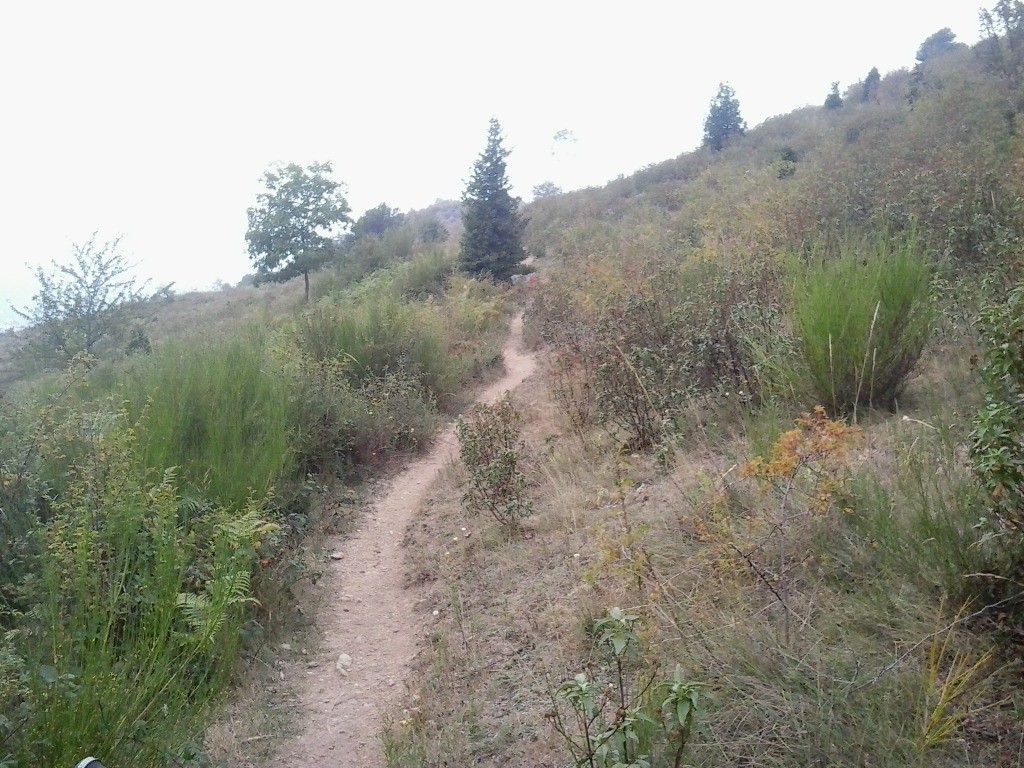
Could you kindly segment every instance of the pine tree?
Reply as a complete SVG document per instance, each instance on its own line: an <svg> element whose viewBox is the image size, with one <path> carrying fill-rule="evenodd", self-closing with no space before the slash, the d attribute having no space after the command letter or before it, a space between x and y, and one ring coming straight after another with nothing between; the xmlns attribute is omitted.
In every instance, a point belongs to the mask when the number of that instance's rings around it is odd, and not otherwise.
<svg viewBox="0 0 1024 768"><path fill-rule="evenodd" d="M881 77L877 67L873 67L868 74L863 82L861 98L861 102L868 102L876 97Z"/></svg>
<svg viewBox="0 0 1024 768"><path fill-rule="evenodd" d="M704 136L703 145L717 151L721 150L727 140L734 135L742 135L746 129L746 124L740 114L739 103L735 96L735 91L729 86L725 84L720 84L717 95L711 102L709 112L704 124Z"/></svg>
<svg viewBox="0 0 1024 768"><path fill-rule="evenodd" d="M463 271L475 276L489 275L497 281L507 281L520 271L520 263L525 256L521 238L527 221L519 214L519 199L512 196L506 173L506 158L511 152L502 146L501 128L497 119L491 118L486 148L475 163L472 177L463 196L463 216L464 230L461 241L460 264Z"/></svg>
<svg viewBox="0 0 1024 768"><path fill-rule="evenodd" d="M843 105L844 101L839 92L839 82L833 82L830 91L825 100L824 105L826 109L833 110L841 108Z"/></svg>

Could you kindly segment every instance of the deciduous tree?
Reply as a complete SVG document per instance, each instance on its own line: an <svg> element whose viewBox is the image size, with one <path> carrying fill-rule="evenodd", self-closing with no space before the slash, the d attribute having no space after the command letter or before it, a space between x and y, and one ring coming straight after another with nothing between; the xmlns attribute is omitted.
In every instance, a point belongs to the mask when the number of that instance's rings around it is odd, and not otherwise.
<svg viewBox="0 0 1024 768"><path fill-rule="evenodd" d="M948 27L940 30L926 38L917 51L916 60L922 64L936 57L963 47L963 44L955 43L956 35Z"/></svg>
<svg viewBox="0 0 1024 768"><path fill-rule="evenodd" d="M980 15L982 30L984 38L979 48L985 62L990 70L1004 77L1014 96L1012 100L1014 112L1024 110L1024 88L1021 83L1024 76L1024 2L1020 0L1001 0L990 10L983 10Z"/></svg>
<svg viewBox="0 0 1024 768"><path fill-rule="evenodd" d="M354 223L351 233L355 239L367 236L381 237L390 229L403 223L405 216L396 208L392 209L386 203L382 203L376 207L368 210Z"/></svg>
<svg viewBox="0 0 1024 768"><path fill-rule="evenodd" d="M562 189L550 181L546 181L533 187L532 191L535 199L557 195L562 193Z"/></svg>
<svg viewBox="0 0 1024 768"><path fill-rule="evenodd" d="M527 221L519 213L519 199L511 195L505 161L510 152L502 146L501 128L497 119L491 118L486 148L475 163L473 174L463 196L463 216L464 230L461 241L460 264L463 271L473 275L489 275L497 281L509 281L512 275L520 272L520 263L526 257L521 238Z"/></svg>
<svg viewBox="0 0 1024 768"><path fill-rule="evenodd" d="M30 324L28 351L40 362L66 362L78 354L95 355L102 342L111 342L127 333L132 321L131 305L143 300L147 281L139 284L130 276L133 266L120 250L120 238L98 245L95 232L84 244L74 244L71 263L63 264L53 261L50 272L37 266L35 274L39 287L32 304L21 309L13 308L16 313Z"/></svg>
<svg viewBox="0 0 1024 768"><path fill-rule="evenodd" d="M256 268L256 282L268 281L283 282L299 275L304 277L305 299L309 300L309 273L323 265L331 256L331 231L341 225L351 223L349 206L341 191L342 185L331 178L332 163L312 163L307 168L296 164L275 167L265 173L262 179L267 191L257 195L257 205L248 210L249 228L246 235L249 254Z"/></svg>

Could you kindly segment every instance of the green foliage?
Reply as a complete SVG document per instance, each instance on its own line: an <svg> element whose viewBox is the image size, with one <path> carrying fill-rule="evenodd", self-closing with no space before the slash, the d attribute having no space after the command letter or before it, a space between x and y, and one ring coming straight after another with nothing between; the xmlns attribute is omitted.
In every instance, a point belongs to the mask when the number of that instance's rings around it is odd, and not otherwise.
<svg viewBox="0 0 1024 768"><path fill-rule="evenodd" d="M964 46L955 42L957 36L948 27L931 34L921 45L916 54L916 60L922 64Z"/></svg>
<svg viewBox="0 0 1024 768"><path fill-rule="evenodd" d="M532 504L527 495L528 480L520 468L524 462L525 446L519 438L522 418L507 393L504 398L491 406L481 404L473 407L467 419L459 419L455 425L460 444L460 456L469 473L469 487L463 497L463 504L474 513L487 512L509 532L520 530L522 518L532 513Z"/></svg>
<svg viewBox="0 0 1024 768"><path fill-rule="evenodd" d="M426 299L432 297L443 297L450 278L456 273L455 260L451 255L440 250L434 250L397 265L391 271L391 286L396 295L409 299Z"/></svg>
<svg viewBox="0 0 1024 768"><path fill-rule="evenodd" d="M709 111L704 123L704 133L703 146L708 147L715 151L720 151L731 137L744 135L747 126L740 114L740 106L733 89L725 83L719 85L718 92L710 104Z"/></svg>
<svg viewBox="0 0 1024 768"><path fill-rule="evenodd" d="M832 83L830 91L824 102L824 107L829 110L835 110L841 108L843 105L843 99L839 92L839 83L837 81Z"/></svg>
<svg viewBox="0 0 1024 768"><path fill-rule="evenodd" d="M402 224L405 218L398 208L392 209L386 203L382 203L376 207L368 210L352 225L350 236L354 241L364 237L381 237L389 230Z"/></svg>
<svg viewBox="0 0 1024 768"><path fill-rule="evenodd" d="M932 330L934 313L930 295L930 265L914 233L893 238L883 233L867 246L845 241L834 255L821 246L814 250L810 264L798 270L793 293L793 319L807 381L808 394L836 414L856 413L859 407L893 408L918 363Z"/></svg>
<svg viewBox="0 0 1024 768"><path fill-rule="evenodd" d="M1018 112L1024 109L1024 89L1020 88L1024 77L1024 2L1020 0L999 0L991 10L982 10L981 15L982 30L985 36L979 47L980 52L989 69L1001 76L1014 92L1015 96L1013 100L1014 110Z"/></svg>
<svg viewBox="0 0 1024 768"><path fill-rule="evenodd" d="M309 297L309 273L323 265L331 256L329 234L337 225L350 223L348 203L340 192L341 185L330 178L333 167L328 163L312 163L307 167L293 164L268 170L261 179L267 191L257 195L257 204L248 210L248 229L246 236L250 257L257 269L256 280L287 281L299 275L304 276L307 301Z"/></svg>
<svg viewBox="0 0 1024 768"><path fill-rule="evenodd" d="M420 221L417 227L417 235L421 242L426 245L430 245L438 243L442 243L448 239L449 233L443 224L435 217L431 216Z"/></svg>
<svg viewBox="0 0 1024 768"><path fill-rule="evenodd" d="M464 226L459 257L461 269L471 276L489 276L498 282L509 281L512 275L520 271L520 263L525 257L522 240L525 221L519 213L519 200L511 195L506 172L506 159L511 152L502 146L501 128L497 119L491 118L487 146L474 165L473 174L463 196L463 220Z"/></svg>
<svg viewBox="0 0 1024 768"><path fill-rule="evenodd" d="M865 78L862 84L861 97L861 102L866 103L872 101L876 96L881 78L879 71L876 67L872 67Z"/></svg>
<svg viewBox="0 0 1024 768"><path fill-rule="evenodd" d="M1021 546L1024 529L1024 284L1019 284L1010 290L1004 301L990 305L981 314L979 329L984 355L981 377L984 388L984 403L975 418L970 436L970 460L975 473L986 491L989 510L986 526L998 556L991 566L997 580L1008 579L1016 585L1024 568L1024 551Z"/></svg>
<svg viewBox="0 0 1024 768"><path fill-rule="evenodd" d="M290 339L304 359L318 361L346 359L351 380L356 383L370 377L379 377L389 372L402 372L417 380L424 390L439 398L451 393L459 373L451 367L447 349L448 339L439 310L431 305L404 302L383 286L374 286L361 295L350 295L336 301L323 301L303 312L289 332Z"/></svg>
<svg viewBox="0 0 1024 768"><path fill-rule="evenodd" d="M599 649L610 663L609 680L605 682L581 672L563 683L556 692L556 706L552 714L553 725L565 743L577 768L650 768L654 765L670 765L680 768L699 708L700 693L706 686L686 680L681 666L677 665L672 678L654 684L654 677L647 677L635 663L643 645L635 630L640 617L615 606L593 626ZM558 701L567 704L571 717L566 717Z"/></svg>
<svg viewBox="0 0 1024 768"><path fill-rule="evenodd" d="M166 344L149 357L137 359L137 364L128 372L122 391L140 424L142 452L147 465L157 470L178 466L181 479L192 489L222 505L242 508L252 494L262 497L292 470L288 382L272 368L263 336L253 333L216 340Z"/></svg>
<svg viewBox="0 0 1024 768"><path fill-rule="evenodd" d="M435 430L438 422L435 402L416 379L406 372L397 371L367 376L354 374L351 361L344 357L324 360L305 360L294 372L292 403L297 432L296 451L300 467L306 471L331 471L382 460L388 451L415 448Z"/></svg>
<svg viewBox="0 0 1024 768"><path fill-rule="evenodd" d="M407 260L413 255L415 244L415 233L410 227L404 226L389 227L381 236L368 235L354 241L351 245L339 258L339 265L353 275L353 282L376 271Z"/></svg>
<svg viewBox="0 0 1024 768"><path fill-rule="evenodd" d="M133 267L119 249L120 238L97 245L95 232L85 243L73 245L73 260L67 264L53 262L50 273L38 266L35 273L39 286L32 305L14 311L30 324L28 344L21 354L30 355L35 363L46 365L63 365L79 354L94 355L119 343L132 324L134 306L144 298L143 291L145 284L137 285L135 279L129 276Z"/></svg>
<svg viewBox="0 0 1024 768"><path fill-rule="evenodd" d="M207 705L220 689L235 660L241 625L249 602L248 581L261 539L274 531L253 505L239 518L235 512L214 508L198 519L188 516L171 471L155 482L139 460L135 434L124 415L110 412L70 413L64 428L84 430L89 449L68 467L67 485L43 533L46 556L22 587L32 610L16 617L16 631L4 637L0 659L19 668L16 685L4 685L2 707L8 722L2 741L7 762L17 765L72 765L87 750L112 765L162 766L194 755ZM201 625L182 607L192 602L203 602Z"/></svg>
<svg viewBox="0 0 1024 768"><path fill-rule="evenodd" d="M534 199L537 199L562 194L562 189L550 181L546 181L533 187L532 191Z"/></svg>

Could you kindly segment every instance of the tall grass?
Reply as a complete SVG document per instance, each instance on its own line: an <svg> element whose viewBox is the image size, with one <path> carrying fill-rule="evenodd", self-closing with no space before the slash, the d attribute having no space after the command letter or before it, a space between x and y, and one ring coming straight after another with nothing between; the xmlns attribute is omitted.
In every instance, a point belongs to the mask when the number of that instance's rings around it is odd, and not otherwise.
<svg viewBox="0 0 1024 768"><path fill-rule="evenodd" d="M290 330L290 338L303 358L321 362L338 359L347 360L351 380L357 382L391 372L401 371L418 379L425 389L437 396L450 392L455 383L447 359L447 336L441 315L435 306L404 303L389 292L378 289L364 296L345 302L322 301L302 314Z"/></svg>
<svg viewBox="0 0 1024 768"><path fill-rule="evenodd" d="M44 533L45 551L37 572L22 584L33 610L17 617L16 631L2 638L3 653L20 683L16 689L4 685L0 734L0 764L71 766L87 754L99 755L106 764L156 768L195 757L207 705L223 685L236 657L240 626L249 598L249 574L255 563L255 546L273 527L259 520L258 511L213 510L194 526L181 523L182 501L172 472L153 477L139 459L134 432L123 414L97 412L79 420L92 448L69 467L69 482Z"/></svg>
<svg viewBox="0 0 1024 768"><path fill-rule="evenodd" d="M800 269L796 277L793 296L793 316L805 372L807 394L837 414L852 414L862 407L891 408L897 403L921 357L933 325L934 313L930 295L930 264L914 232L894 238L883 232L867 245L848 240L842 243L834 255L821 246L812 253L812 263Z"/></svg>
<svg viewBox="0 0 1024 768"><path fill-rule="evenodd" d="M182 479L216 502L241 507L251 494L264 495L291 467L289 401L288 381L271 367L264 337L254 332L217 340L169 343L129 373L122 390L141 426L146 465L160 470L179 466Z"/></svg>

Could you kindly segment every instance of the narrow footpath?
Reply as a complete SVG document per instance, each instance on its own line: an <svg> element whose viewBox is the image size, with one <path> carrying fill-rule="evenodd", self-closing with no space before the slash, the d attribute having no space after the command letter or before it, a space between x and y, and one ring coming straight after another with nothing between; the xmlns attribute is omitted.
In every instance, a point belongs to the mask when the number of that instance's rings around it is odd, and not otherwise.
<svg viewBox="0 0 1024 768"><path fill-rule="evenodd" d="M453 425L437 436L428 453L415 461L389 483L381 499L375 503L352 537L327 544L334 554L322 584L328 597L316 622L322 641L307 675L296 684L297 703L303 727L300 735L283 743L273 764L292 768L316 768L334 766L358 766L362 768L386 768L379 734L382 715L402 694L409 668L418 650L424 620L415 613L416 589L404 587L404 556L401 544L406 527L423 501L435 476L459 451ZM523 382L535 370L536 360L522 345L522 315L515 317L504 351L505 375L479 395L478 402L493 403Z"/></svg>

